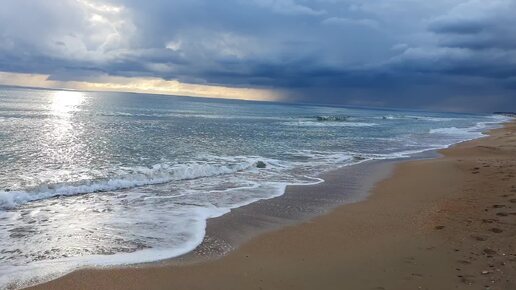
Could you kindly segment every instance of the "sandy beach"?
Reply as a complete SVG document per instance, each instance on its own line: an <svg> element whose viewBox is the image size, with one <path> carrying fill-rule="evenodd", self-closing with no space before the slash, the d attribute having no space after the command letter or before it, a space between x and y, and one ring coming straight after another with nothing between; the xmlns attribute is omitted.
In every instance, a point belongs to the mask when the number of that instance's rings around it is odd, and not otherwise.
<svg viewBox="0 0 516 290"><path fill-rule="evenodd" d="M489 137L463 143L441 151L441 158L401 162L384 178L371 189L367 200L341 206L324 215L258 235L222 257L182 264L167 263L111 269L83 269L30 289L279 289L350 289L354 290L365 289L516 289L516 121L500 129L492 130ZM322 186L332 186L332 180L327 180ZM310 190L321 190L321 187L313 186Z"/></svg>

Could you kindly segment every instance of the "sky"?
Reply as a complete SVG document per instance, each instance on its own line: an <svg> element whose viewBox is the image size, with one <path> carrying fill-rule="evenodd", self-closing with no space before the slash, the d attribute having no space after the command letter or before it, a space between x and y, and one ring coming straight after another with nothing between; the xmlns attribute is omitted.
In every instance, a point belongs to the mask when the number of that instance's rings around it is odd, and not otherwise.
<svg viewBox="0 0 516 290"><path fill-rule="evenodd" d="M516 0L183 0L0 0L0 84L88 90L124 91L257 100L382 107L406 107L418 109L473 112L516 111Z"/></svg>

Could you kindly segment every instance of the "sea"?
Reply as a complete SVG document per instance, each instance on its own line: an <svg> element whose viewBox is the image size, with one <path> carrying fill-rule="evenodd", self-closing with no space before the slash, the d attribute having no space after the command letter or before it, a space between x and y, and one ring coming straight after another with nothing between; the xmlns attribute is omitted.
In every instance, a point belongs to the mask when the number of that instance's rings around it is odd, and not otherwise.
<svg viewBox="0 0 516 290"><path fill-rule="evenodd" d="M59 276L81 267L98 267L149 262L172 258L192 251L204 238L207 220L226 214L233 209L261 200L281 196L288 185L316 184L325 181L317 176L323 172L372 160L408 158L417 153L443 148L463 141L483 137L486 130L499 126L507 118L488 114L465 114L323 106L152 95L131 93L89 92L0 87L0 288L16 287Z"/></svg>

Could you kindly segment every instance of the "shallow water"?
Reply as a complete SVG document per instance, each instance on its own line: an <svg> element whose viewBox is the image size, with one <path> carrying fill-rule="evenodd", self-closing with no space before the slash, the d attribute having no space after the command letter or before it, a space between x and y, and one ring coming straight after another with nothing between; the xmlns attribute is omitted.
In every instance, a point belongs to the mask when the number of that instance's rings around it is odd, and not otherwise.
<svg viewBox="0 0 516 290"><path fill-rule="evenodd" d="M16 281L61 274L84 265L111 265L159 260L179 255L192 250L202 241L207 219L227 213L231 209L259 200L282 195L287 184L312 184L322 181L316 177L324 171L369 160L406 157L414 153L437 148L482 136L481 131L492 127L505 119L496 116L359 109L158 96L123 93L91 93L10 88L0 88L0 288Z"/></svg>

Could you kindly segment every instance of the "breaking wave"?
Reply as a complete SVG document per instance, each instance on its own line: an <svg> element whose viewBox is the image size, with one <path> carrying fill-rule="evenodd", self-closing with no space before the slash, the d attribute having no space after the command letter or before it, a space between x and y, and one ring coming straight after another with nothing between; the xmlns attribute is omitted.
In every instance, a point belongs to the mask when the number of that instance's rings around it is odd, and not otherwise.
<svg viewBox="0 0 516 290"><path fill-rule="evenodd" d="M0 208L11 208L28 202L46 199L59 196L68 196L98 192L102 192L127 189L143 186L166 183L174 181L192 179L229 174L255 167L259 162L263 162L256 158L242 158L242 160L223 164L212 164L208 162L196 162L172 165L166 164L157 164L151 167L143 167L124 168L125 174L102 179L84 180L79 182L48 184L42 184L34 188L25 191L12 191L10 190L0 191Z"/></svg>

